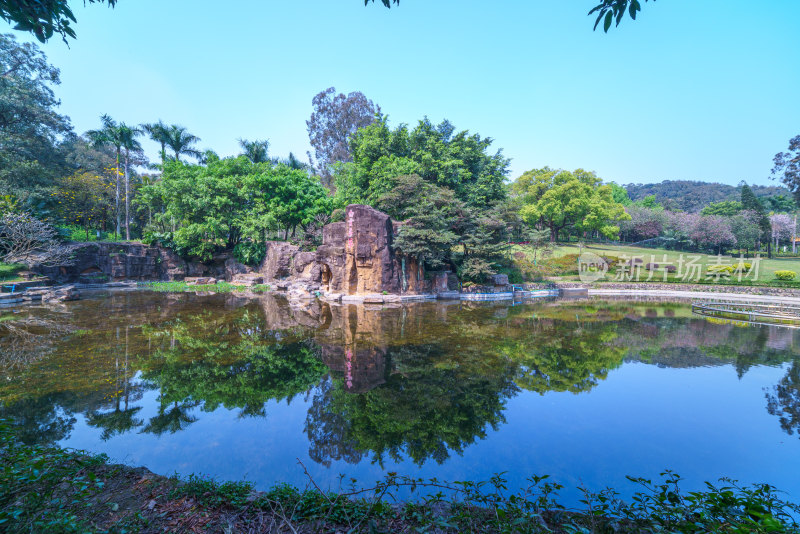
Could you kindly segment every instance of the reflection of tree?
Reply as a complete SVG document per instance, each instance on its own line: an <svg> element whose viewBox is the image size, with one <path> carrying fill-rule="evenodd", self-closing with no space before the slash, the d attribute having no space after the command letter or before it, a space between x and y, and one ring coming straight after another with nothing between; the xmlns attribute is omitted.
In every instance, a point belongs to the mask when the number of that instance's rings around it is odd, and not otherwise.
<svg viewBox="0 0 800 534"><path fill-rule="evenodd" d="M76 419L70 411L60 408L58 404L58 399L53 396L43 396L24 400L9 406L0 403L0 419L7 419L13 421L15 428L15 437L24 443L29 444L58 441L69 437Z"/></svg>
<svg viewBox="0 0 800 534"><path fill-rule="evenodd" d="M62 320L56 320L46 316L39 317L26 313L17 315L11 314L0 316L0 370L7 372L22 369L34 362L44 357L52 351L56 342L74 329Z"/></svg>
<svg viewBox="0 0 800 534"><path fill-rule="evenodd" d="M116 435L122 434L127 432L142 425L143 421L134 417L141 410L141 406L123 409L117 408L110 412L101 413L96 411L90 412L87 416L87 425L95 427L102 428L101 438L104 442Z"/></svg>
<svg viewBox="0 0 800 534"><path fill-rule="evenodd" d="M182 403L175 402L171 407L166 407L162 404L159 409L158 415L151 418L148 423L142 430L143 433L151 433L159 436L165 433L174 433L183 430L198 419L190 414L190 410L197 406L197 403L186 402Z"/></svg>
<svg viewBox="0 0 800 534"><path fill-rule="evenodd" d="M243 416L265 416L264 404L271 399L291 399L299 393L307 391L321 380L328 370L318 358L316 348L308 343L292 343L284 345L259 346L246 342L238 344L227 344L224 355L218 352L215 339L206 339L209 350L201 359L187 361L182 356L182 348L187 339L181 335L180 341L168 350L157 351L142 376L145 381L160 390L160 399L164 403L191 401L202 406L204 411L213 411L222 406L229 409L240 408ZM193 348L197 349L202 341L196 338L191 340Z"/></svg>
<svg viewBox="0 0 800 534"><path fill-rule="evenodd" d="M516 382L519 387L542 394L551 391L580 393L590 390L607 377L608 372L620 366L627 349L613 344L617 336L617 326L612 323L589 323L578 327L574 322L541 320L530 325L527 334L519 338L508 338L498 342L498 350L519 365Z"/></svg>
<svg viewBox="0 0 800 534"><path fill-rule="evenodd" d="M387 456L394 460L401 460L404 454L420 465L429 458L441 463L449 457L449 449L460 453L468 445L485 437L487 426L495 428L504 421L502 414L506 399L514 394L513 368L505 359L469 350L446 354L438 345L406 346L387 351L397 372L387 377L386 384L358 395L347 393L341 380L336 380L334 387L316 396L305 427L311 442L312 457L321 457L324 464L332 459L359 460L361 455L350 451L372 451L374 461L381 462ZM336 454L330 457L326 455L329 450ZM313 419L322 416L322 420Z"/></svg>
<svg viewBox="0 0 800 534"><path fill-rule="evenodd" d="M344 414L331 412L329 407L332 390L336 385L330 378L321 383L316 392L306 417L305 431L309 439L309 455L312 460L329 467L332 461L345 461L352 464L359 463L366 454L365 450L357 450L355 442L346 436L350 426Z"/></svg>
<svg viewBox="0 0 800 534"><path fill-rule="evenodd" d="M800 360L795 360L784 378L775 386L772 393L766 392L767 404L767 409L770 414L779 417L781 428L791 436L796 432L800 435Z"/></svg>

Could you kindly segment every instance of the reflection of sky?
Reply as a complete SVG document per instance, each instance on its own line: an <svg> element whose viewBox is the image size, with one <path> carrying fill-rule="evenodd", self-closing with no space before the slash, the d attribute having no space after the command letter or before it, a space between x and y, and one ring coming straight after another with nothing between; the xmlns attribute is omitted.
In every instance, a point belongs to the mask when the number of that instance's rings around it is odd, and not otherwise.
<svg viewBox="0 0 800 534"><path fill-rule="evenodd" d="M732 365L685 369L670 369L639 363L624 363L589 393L548 393L544 395L523 391L509 401L504 414L508 421L495 432L489 429L487 438L467 447L462 456L456 454L442 465L429 460L421 468L410 462L384 462L384 469L409 476L450 480L486 480L495 473L506 471L513 487L520 487L531 474L551 474L552 480L572 488L581 483L595 491L610 485L624 493L633 487L624 475L654 478L667 467L687 478L686 489L702 489L701 482L727 476L746 483L767 482L787 492L795 501L800 500L800 438L783 433L776 418L767 412L763 388L775 386L790 367L753 366L740 380ZM307 481L297 460L301 460L321 487L336 487L340 473L366 484L382 478L382 469L367 456L358 466L336 461L328 469L308 458L309 443L304 428L310 401L298 394L291 403L270 401L266 406L267 418L240 418L237 410L219 409L209 414L196 407L190 412L200 419L181 432L159 436L131 432L101 442L101 429L88 427L80 415L70 438L61 444L107 454L115 461L144 466L161 475L201 473L224 479L248 479L264 490L281 481L303 486ZM157 414L157 391L148 391L137 404L143 408L136 417L146 420ZM564 490L563 495L574 504L578 492Z"/></svg>

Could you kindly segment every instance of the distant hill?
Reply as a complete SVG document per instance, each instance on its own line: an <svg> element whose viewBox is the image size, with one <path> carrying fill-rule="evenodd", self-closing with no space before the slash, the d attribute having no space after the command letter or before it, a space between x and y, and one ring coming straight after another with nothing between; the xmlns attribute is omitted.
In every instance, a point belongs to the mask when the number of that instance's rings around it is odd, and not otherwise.
<svg viewBox="0 0 800 534"><path fill-rule="evenodd" d="M698 212L710 202L716 202L740 199L740 187L717 183L678 180L678 181L667 180L659 183L649 184L629 184L624 186L627 190L630 198L635 201L640 200L651 195L655 195L658 202L670 209L678 209L689 212ZM766 186L752 185L751 187L757 197L768 197L783 195L791 198L791 194L786 188L779 186Z"/></svg>

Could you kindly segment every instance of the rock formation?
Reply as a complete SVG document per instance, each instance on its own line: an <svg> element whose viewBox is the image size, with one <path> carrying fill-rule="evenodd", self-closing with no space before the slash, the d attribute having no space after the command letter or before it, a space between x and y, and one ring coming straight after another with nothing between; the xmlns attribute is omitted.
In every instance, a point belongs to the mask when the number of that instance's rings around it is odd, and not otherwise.
<svg viewBox="0 0 800 534"><path fill-rule="evenodd" d="M68 264L52 266L40 265L33 268L38 273L58 282L70 282L93 283L117 280L182 280L188 276L208 276L229 279L235 274L248 272L248 268L226 255L218 255L210 263L187 262L172 251L162 247L133 243L101 243L84 243L76 249L72 261Z"/></svg>
<svg viewBox="0 0 800 534"><path fill-rule="evenodd" d="M78 247L73 261L67 265L35 267L37 272L59 282L104 282L116 280L199 280L216 279L249 285L267 283L280 290L287 290L290 297L307 298L323 293L331 297L351 295L389 294L396 295L438 292L457 289L458 282L452 274L440 273L435 284L424 276L423 268L415 258L405 256L393 247L393 242L402 225L383 213L366 205L349 205L345 211L345 221L326 225L323 229L323 243L314 251L303 251L296 245L286 242L267 242L265 257L256 272L225 254L219 254L207 263L186 261L170 250L162 247L131 243L85 243Z"/></svg>
<svg viewBox="0 0 800 534"><path fill-rule="evenodd" d="M266 256L259 269L266 281L286 281L305 282L310 291L320 290L330 294L359 295L374 293L413 294L429 289L430 283L426 284L421 267L415 259L402 256L393 246L393 240L401 225L382 212L365 205L349 205L345 211L345 221L332 223L323 227L323 244L314 252L301 252L297 246L282 242L270 242L267 247Z"/></svg>

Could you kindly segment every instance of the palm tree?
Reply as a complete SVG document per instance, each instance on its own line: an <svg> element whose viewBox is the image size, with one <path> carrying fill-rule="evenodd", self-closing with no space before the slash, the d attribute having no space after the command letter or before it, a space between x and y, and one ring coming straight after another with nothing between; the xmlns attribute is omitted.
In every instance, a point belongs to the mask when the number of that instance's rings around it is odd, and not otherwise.
<svg viewBox="0 0 800 534"><path fill-rule="evenodd" d="M137 152L141 152L142 148L136 137L142 134L141 130L137 128L128 126L124 123L120 123L119 127L121 135L122 147L125 151L125 164L124 171L125 193L125 214L126 218L125 222L126 240L130 240L130 216L129 212L130 198L129 162L131 151Z"/></svg>
<svg viewBox="0 0 800 534"><path fill-rule="evenodd" d="M161 156L162 169L166 159L166 147L169 137L169 127L160 120L156 123L144 124L141 127L144 132L147 133L150 139L160 144L161 148L160 154Z"/></svg>
<svg viewBox="0 0 800 534"><path fill-rule="evenodd" d="M296 170L309 170L309 165L303 162L294 156L294 154L290 152L288 158L282 162L290 168Z"/></svg>
<svg viewBox="0 0 800 534"><path fill-rule="evenodd" d="M116 161L115 184L116 188L115 205L116 221L115 236L119 236L120 232L120 184L119 180L120 172L120 159L123 142L119 126L109 115L105 114L101 116L102 129L96 130L91 130L86 133L92 143L95 147L106 146L113 146L116 151Z"/></svg>
<svg viewBox="0 0 800 534"><path fill-rule="evenodd" d="M239 139L239 143L243 151L242 155L246 156L252 163L263 163L269 161L268 153L269 145L269 140L260 140L250 141L243 139Z"/></svg>
<svg viewBox="0 0 800 534"><path fill-rule="evenodd" d="M193 145L201 140L200 138L187 132L187 128L177 125L171 125L166 132L166 138L165 145L169 147L175 154L175 159L180 162L180 155L185 154L194 157L198 159L202 157L201 152L195 149Z"/></svg>

